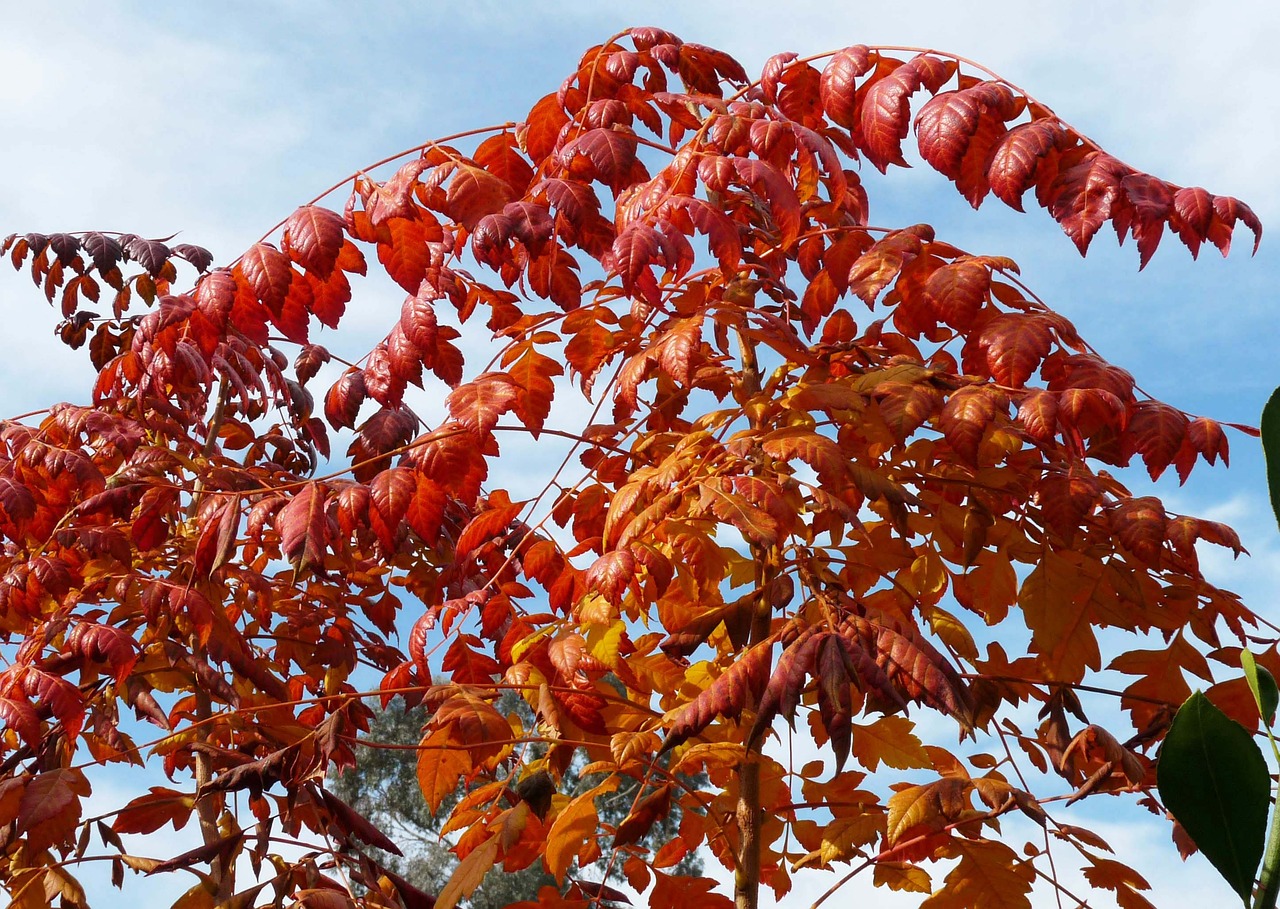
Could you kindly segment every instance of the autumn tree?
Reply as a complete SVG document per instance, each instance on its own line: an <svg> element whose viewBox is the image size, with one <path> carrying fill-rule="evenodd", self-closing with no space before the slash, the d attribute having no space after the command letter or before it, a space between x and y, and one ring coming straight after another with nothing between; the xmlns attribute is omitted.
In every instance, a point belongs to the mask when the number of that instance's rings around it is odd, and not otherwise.
<svg viewBox="0 0 1280 909"><path fill-rule="evenodd" d="M109 860L116 874L190 872L196 881L180 906L431 906L431 898L357 848L396 844L325 785L330 771L350 766L369 720L368 688L427 707L416 777L428 808L466 784L447 825L460 864L434 904L451 908L491 869L541 866L557 880L535 904L564 908L622 899L621 879L656 907L755 906L761 883L784 895L797 869L820 868L928 897L928 906L1027 906L1033 883L1074 867L1126 907L1144 906L1145 882L1094 833L1061 817L1060 804L1124 792L1156 811L1154 757L1175 706L1261 632L1256 615L1199 573L1197 543L1240 549L1234 532L1129 491L1108 469L1139 459L1153 477L1228 458L1224 426L1148 397L1023 283L1013 260L951 246L926 225L877 226L856 167L903 165L905 139L975 207L987 199L1046 210L1083 254L1108 225L1147 263L1167 230L1195 255L1205 243L1227 253L1237 221L1260 237L1258 219L1238 200L1167 182L1121 162L1006 80L944 52L858 46L811 57L777 54L754 80L727 54L643 27L603 42L521 120L435 140L362 170L309 203L223 268L198 247L99 231L10 237L3 248L61 311L60 336L97 368L91 401L0 423L0 625L8 645L0 682L0 877L15 906L84 905L77 865ZM408 294L372 350L339 350L343 315L367 270L383 271ZM120 762L160 767L169 780L104 816L83 810L97 767ZM498 487L490 466L564 440L570 453L527 493ZM673 869L697 848L734 873L733 899ZM203 845L179 855L137 855L166 841L120 839L197 824ZM597 804L629 779L639 785L624 819L608 823ZM654 851L643 836L679 805L679 833ZM578 796L560 790L576 759L601 782ZM1244 723L1246 696L1229 682L1210 692ZM613 877L603 886L570 874L603 856ZM494 708L507 690L527 700L536 722ZM1103 656L1101 629L1132 632L1130 648ZM999 823L1023 816L1038 834L1005 842ZM1104 668L1128 677L1119 691L1098 675ZM1258 659L1280 671L1273 640Z"/></svg>

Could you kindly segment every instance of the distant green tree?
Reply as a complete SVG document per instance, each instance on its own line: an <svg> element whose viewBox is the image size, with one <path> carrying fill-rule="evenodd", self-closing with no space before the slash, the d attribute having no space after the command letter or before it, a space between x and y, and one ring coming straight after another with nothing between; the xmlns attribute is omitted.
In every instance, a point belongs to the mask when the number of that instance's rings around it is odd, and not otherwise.
<svg viewBox="0 0 1280 909"><path fill-rule="evenodd" d="M428 893L439 892L458 863L440 829L466 790L461 787L433 813L423 799L417 778L417 752L411 748L419 742L429 713L422 707L407 709L399 696L384 709L376 710L367 739L381 746L359 745L356 766L330 780L331 791L373 822L400 846L405 855L398 857L369 847L378 860ZM501 909L511 903L535 898L540 888L557 882L538 862L518 872L505 872L499 866L491 870L469 900L470 909ZM639 788L638 780L627 777L615 792L596 801L600 821L617 826L627 816ZM600 779L598 774L581 775L582 762L578 761L567 768L559 790L570 796L589 790ZM677 834L682 813L676 809L656 824L645 839L656 848ZM501 712L518 714L529 729L535 721L525 700L508 691L495 705ZM703 872L702 857L693 852L681 860L671 872L696 876ZM608 872L609 852L604 853L587 876L602 880ZM692 788L706 785L705 773L686 780Z"/></svg>

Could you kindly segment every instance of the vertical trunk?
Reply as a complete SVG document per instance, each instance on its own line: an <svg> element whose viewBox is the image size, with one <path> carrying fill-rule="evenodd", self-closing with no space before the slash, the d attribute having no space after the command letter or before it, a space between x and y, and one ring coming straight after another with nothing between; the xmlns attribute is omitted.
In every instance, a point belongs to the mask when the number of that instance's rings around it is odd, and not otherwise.
<svg viewBox="0 0 1280 909"><path fill-rule="evenodd" d="M739 770L739 795L736 810L736 817L739 841L735 879L735 899L736 909L757 909L760 878L760 849L759 836L761 816L759 781L760 766L753 753L748 754L744 763Z"/></svg>
<svg viewBox="0 0 1280 909"><path fill-rule="evenodd" d="M197 796L196 807L203 844L210 847L223 838L219 824L220 798L211 794L201 795L201 790L212 781L212 763L208 754L197 749L194 753L194 768ZM209 421L203 453L203 460L207 465L215 450L229 395L229 385L224 375L220 380L214 409ZM216 885L215 904L220 906L229 900L235 891L234 866L225 855L210 859L210 877ZM200 728L200 739L207 737L208 723L213 714L211 698L196 682L197 722L204 724ZM204 477L197 477L193 487L191 499L187 509L187 518L191 520L197 513L204 490ZM194 635L189 643L192 654L199 654L203 649Z"/></svg>
<svg viewBox="0 0 1280 909"><path fill-rule="evenodd" d="M761 820L759 743L754 749L746 754L738 772L739 792L735 815L738 836L737 867L735 873L735 909L758 909L761 863L761 849L760 834ZM758 644L768 638L772 611L770 589L777 572L777 552L752 545L751 552L756 564L758 593L748 646ZM760 429L756 409L748 406L761 393L761 378L754 345L740 330L737 334L742 366L736 382L735 399L748 411L753 429Z"/></svg>
<svg viewBox="0 0 1280 909"><path fill-rule="evenodd" d="M209 847L223 839L219 824L219 799L213 794L200 795L201 790L212 780L211 762L209 756L201 750L195 750L194 755L195 776L198 796L196 806L203 843ZM234 869L223 855L210 859L210 877L217 887L214 895L215 905L223 905L235 893ZM209 696L197 689L197 721L204 721L213 715Z"/></svg>

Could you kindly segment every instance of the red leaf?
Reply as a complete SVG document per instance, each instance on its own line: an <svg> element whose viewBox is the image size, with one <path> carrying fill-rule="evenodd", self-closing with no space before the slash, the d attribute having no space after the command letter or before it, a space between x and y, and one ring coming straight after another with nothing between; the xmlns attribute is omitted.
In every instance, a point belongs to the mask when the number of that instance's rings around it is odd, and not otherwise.
<svg viewBox="0 0 1280 909"><path fill-rule="evenodd" d="M629 181L636 158L636 140L634 134L618 129L597 128L587 131L560 149L556 158L563 164L570 165L576 157L583 156L590 162L593 177L608 185L616 191Z"/></svg>
<svg viewBox="0 0 1280 909"><path fill-rule="evenodd" d="M225 269L215 269L200 279L194 292L197 307L210 323L220 329L225 327L235 301L236 283L232 271Z"/></svg>
<svg viewBox="0 0 1280 909"><path fill-rule="evenodd" d="M806 679L813 671L815 656L826 634L816 634L818 626L811 626L803 631L782 653L768 680L760 699L754 723L747 739L746 749L752 750L778 714L784 716L794 729L794 717L804 689Z"/></svg>
<svg viewBox="0 0 1280 909"><path fill-rule="evenodd" d="M491 432L501 415L512 409L521 390L506 373L487 372L479 376L473 381L460 385L448 394L445 401L451 415L462 425L476 435L483 435Z"/></svg>
<svg viewBox="0 0 1280 909"><path fill-rule="evenodd" d="M778 169L767 162L744 158L734 158L733 164L738 177L755 192L763 197L768 206L772 217L780 233L779 248L788 250L798 237L801 221L801 206L795 190Z"/></svg>
<svg viewBox="0 0 1280 909"><path fill-rule="evenodd" d="M958 189L974 208L978 207L990 188L987 169L994 148L1007 132L1005 122L1018 116L1025 102L1002 83L981 82L966 89L937 96L922 108L915 123L920 151L925 160L956 183Z"/></svg>
<svg viewBox="0 0 1280 909"><path fill-rule="evenodd" d="M869 71L873 65L869 49L863 45L856 45L840 51L834 55L823 70L820 83L820 98L828 117L835 123L846 128L853 128L857 113L856 96L856 79Z"/></svg>
<svg viewBox="0 0 1280 909"><path fill-rule="evenodd" d="M329 488L323 483L310 482L304 485L276 515L275 526L280 538L282 556L300 569L310 566L322 566L329 541L329 523L326 511Z"/></svg>
<svg viewBox="0 0 1280 909"><path fill-rule="evenodd" d="M1249 206L1232 197L1214 196L1213 203L1215 215L1214 226L1210 231L1209 238L1224 256L1229 252L1232 231L1237 221L1246 225L1254 235L1253 254L1257 253L1262 235L1262 224Z"/></svg>
<svg viewBox="0 0 1280 909"><path fill-rule="evenodd" d="M417 294L431 263L431 249L427 241L438 239L439 225L429 225L420 220L404 218L391 218L384 226L387 233L380 237L377 247L378 257L393 280L410 294Z"/></svg>
<svg viewBox="0 0 1280 909"><path fill-rule="evenodd" d="M492 657L475 649L482 643L472 635L459 634L446 652L441 665L444 672L448 673L453 681L463 684L491 684L494 676L500 675L502 670L497 661Z"/></svg>
<svg viewBox="0 0 1280 909"><path fill-rule="evenodd" d="M555 232L555 224L545 205L526 201L515 201L504 206L502 216L509 219L511 235L522 243L534 254L541 252Z"/></svg>
<svg viewBox="0 0 1280 909"><path fill-rule="evenodd" d="M449 183L446 193L447 211L452 219L470 230L486 215L501 211L510 199L512 190L503 180L480 168L465 164L458 167Z"/></svg>
<svg viewBox="0 0 1280 909"><path fill-rule="evenodd" d="M306 205L295 210L285 223L282 245L285 253L309 272L322 279L327 279L333 270L346 238L343 220L336 212L316 205Z"/></svg>
<svg viewBox="0 0 1280 909"><path fill-rule="evenodd" d="M702 731L719 715L736 718L761 696L769 677L772 643L766 642L752 647L675 715L658 756L671 750Z"/></svg>
<svg viewBox="0 0 1280 909"><path fill-rule="evenodd" d="M922 107L914 121L921 156L939 172L953 180L959 176L962 163L969 151L983 115L989 113L1000 118L1001 122L1017 115L1018 105L1012 92L1005 84L994 82L981 82L968 88L939 94Z"/></svg>
<svg viewBox="0 0 1280 909"><path fill-rule="evenodd" d="M385 552L395 552L401 522L414 498L417 486L414 471L404 467L393 467L380 472L369 484L369 523Z"/></svg>
<svg viewBox="0 0 1280 909"><path fill-rule="evenodd" d="M797 59L799 55L794 52L784 52L773 55L765 62L759 82L765 103L770 104L776 103L779 82L783 73L791 62Z"/></svg>
<svg viewBox="0 0 1280 909"><path fill-rule="evenodd" d="M130 834L150 834L166 826L171 826L176 830L181 830L186 824L194 811L195 799L192 795L162 787L151 787L148 793L134 799L118 812L110 828L117 833Z"/></svg>
<svg viewBox="0 0 1280 909"><path fill-rule="evenodd" d="M246 252L241 260L240 267L256 299L274 313L283 307L293 276L293 272L288 258L274 247L264 243L257 243Z"/></svg>
<svg viewBox="0 0 1280 909"><path fill-rule="evenodd" d="M310 288L312 299L310 310L323 325L336 329L345 312L346 304L352 297L350 282L345 273L335 268L326 281L309 274L304 275Z"/></svg>
<svg viewBox="0 0 1280 909"><path fill-rule="evenodd" d="M1103 152L1096 151L1085 154L1082 160L1059 175L1052 189L1054 196L1051 213L1075 244L1083 256L1086 252L1091 240L1103 223L1112 216L1113 206L1122 196L1121 181L1133 172L1126 165Z"/></svg>
<svg viewBox="0 0 1280 909"><path fill-rule="evenodd" d="M998 407L1008 407L1001 394L985 386L972 386L959 389L949 397L940 414L939 427L953 451L965 461L977 467L979 446L987 429L995 420Z"/></svg>
<svg viewBox="0 0 1280 909"><path fill-rule="evenodd" d="M674 786L669 783L661 786L652 793L640 800L617 827L614 839L615 848L637 843L647 835L657 821L667 816L670 812Z"/></svg>
<svg viewBox="0 0 1280 909"><path fill-rule="evenodd" d="M534 439L538 438L552 405L555 389L552 377L562 375L564 370L559 361L536 351L531 343L525 352L509 368L509 375L519 388L513 403L515 414L528 429Z"/></svg>
<svg viewBox="0 0 1280 909"><path fill-rule="evenodd" d="M874 660L890 681L902 689L909 698L921 701L947 713L960 722L963 728L969 726L971 711L968 694L963 680L947 660L915 628L878 621L854 615L848 620L852 636L847 639L852 646L864 649Z"/></svg>
<svg viewBox="0 0 1280 909"><path fill-rule="evenodd" d="M587 571L585 582L589 590L597 592L612 604L618 605L629 586L636 580L637 568L636 560L630 550L619 550L606 553L598 558Z"/></svg>
<svg viewBox="0 0 1280 909"><path fill-rule="evenodd" d="M989 293L991 282L991 273L987 267L971 259L963 259L937 268L929 277L924 286L925 297L937 318L960 331L966 331L972 327Z"/></svg>
<svg viewBox="0 0 1280 909"><path fill-rule="evenodd" d="M1040 508L1044 526L1054 531L1064 540L1071 544L1102 498L1102 487L1098 480L1087 468L1077 464L1072 466L1065 472L1046 473L1037 485L1036 500Z"/></svg>
<svg viewBox="0 0 1280 909"><path fill-rule="evenodd" d="M444 490L428 476L417 473L414 492L404 514L404 520L418 536L429 544L434 544L438 537L448 499Z"/></svg>
<svg viewBox="0 0 1280 909"><path fill-rule="evenodd" d="M863 147L869 159L883 173L889 164L907 165L902 155L901 143L909 131L910 97L923 86L934 93L954 72L957 64L952 60L945 61L926 55L920 55L894 69L891 73L871 84L866 90L859 116Z"/></svg>
<svg viewBox="0 0 1280 909"><path fill-rule="evenodd" d="M992 192L1009 206L1019 211L1023 210L1021 199L1026 190L1038 182L1044 169L1051 167L1057 151L1068 143L1068 133L1055 118L1042 118L1011 128L996 145L987 168L987 177Z"/></svg>
<svg viewBox="0 0 1280 909"><path fill-rule="evenodd" d="M489 503L489 507L482 511L468 523L455 544L455 557L461 559L486 542L504 533L525 507L523 502L510 502L500 498L495 494Z"/></svg>
<svg viewBox="0 0 1280 909"><path fill-rule="evenodd" d="M1083 388L1069 388L1059 393L1058 413L1060 426L1078 440L1089 438L1109 428L1117 433L1126 427L1128 412L1122 400L1112 392L1101 388L1087 387Z"/></svg>
<svg viewBox="0 0 1280 909"><path fill-rule="evenodd" d="M1220 423L1208 418L1201 417L1192 421L1188 427L1188 439L1192 445L1205 459L1210 465L1214 464L1220 455L1225 467L1229 465L1229 457L1228 440Z"/></svg>
<svg viewBox="0 0 1280 909"><path fill-rule="evenodd" d="M535 165L539 165L556 147L564 126L570 121L558 99L558 94L554 92L545 96L536 103L522 125L517 129L517 139Z"/></svg>
<svg viewBox="0 0 1280 909"><path fill-rule="evenodd" d="M61 768L38 774L26 785L17 815L15 831L22 839L27 848L40 852L51 847L69 844L81 818L80 798L90 795L90 786L82 770L75 768Z"/></svg>
<svg viewBox="0 0 1280 909"><path fill-rule="evenodd" d="M1053 334L1048 322L1034 315L1002 314L986 323L978 340L978 345L993 376L1004 385L1015 388L1022 387L1048 354L1053 342Z"/></svg>
<svg viewBox="0 0 1280 909"><path fill-rule="evenodd" d="M1170 406L1157 401L1143 401L1136 404L1129 418L1125 440L1126 457L1136 452L1141 454L1144 462L1153 480L1157 479L1174 460L1188 435L1189 422L1183 413Z"/></svg>
<svg viewBox="0 0 1280 909"><path fill-rule="evenodd" d="M352 366L330 389L325 398L325 417L333 428L354 428L360 408L366 397L364 371Z"/></svg>
<svg viewBox="0 0 1280 909"><path fill-rule="evenodd" d="M197 576L207 577L229 559L235 548L235 533L239 523L240 503L238 497L221 498L214 508L201 516L201 528L193 558L193 570Z"/></svg>
<svg viewBox="0 0 1280 909"><path fill-rule="evenodd" d="M512 195L517 198L525 194L534 175L534 171L518 150L515 136L509 132L504 132L488 138L479 145L473 154L473 160L487 171L505 182L508 186Z"/></svg>
<svg viewBox="0 0 1280 909"><path fill-rule="evenodd" d="M1110 510L1109 517L1111 528L1122 545L1149 565L1159 567L1166 533L1167 517L1163 506L1158 498L1147 496L1123 500Z"/></svg>
<svg viewBox="0 0 1280 909"><path fill-rule="evenodd" d="M74 741L78 736L84 721L85 711L84 700L78 688L66 680L59 677L31 667L23 669L22 680L23 689L27 696L37 698L61 724L69 741Z"/></svg>
<svg viewBox="0 0 1280 909"><path fill-rule="evenodd" d="M388 343L384 340L376 345L367 358L364 370L364 386L369 396L385 407L398 407L402 402L407 380L404 370L398 367L394 360Z"/></svg>
<svg viewBox="0 0 1280 909"><path fill-rule="evenodd" d="M1045 390L1034 389L1027 392L1019 406L1018 417L1028 435L1037 442L1050 443L1057 432L1057 416L1058 404L1056 395Z"/></svg>
<svg viewBox="0 0 1280 909"><path fill-rule="evenodd" d="M357 179L357 189L364 196L368 223L376 229L391 219L412 219L418 211L412 198L421 175L431 164L424 158L416 158L405 163L390 180L380 185L363 177Z"/></svg>
<svg viewBox="0 0 1280 909"><path fill-rule="evenodd" d="M661 293L650 267L661 252L661 240L657 230L640 220L627 225L615 240L605 265L621 278L624 291L633 296L641 296L653 305L660 303Z"/></svg>
<svg viewBox="0 0 1280 909"><path fill-rule="evenodd" d="M1145 174L1132 174L1121 180L1126 205L1117 207L1116 226L1122 239L1126 231L1134 236L1140 252L1140 267L1145 267L1154 253L1160 241L1164 224L1173 210L1173 188L1167 182Z"/></svg>
<svg viewBox="0 0 1280 909"><path fill-rule="evenodd" d="M78 622L67 636L67 647L89 660L104 661L110 666L117 681L122 684L132 671L140 655L140 649L137 643L127 631L117 627L89 622Z"/></svg>
<svg viewBox="0 0 1280 909"><path fill-rule="evenodd" d="M36 710L26 701L3 697L0 700L0 719L9 730L17 734L22 741L33 748L39 747L41 739L40 721Z"/></svg>
<svg viewBox="0 0 1280 909"><path fill-rule="evenodd" d="M1187 187L1177 191L1174 196L1173 206L1176 217L1172 220L1173 226L1194 257L1198 256L1200 244L1209 238L1209 234L1214 215L1213 196L1200 187Z"/></svg>

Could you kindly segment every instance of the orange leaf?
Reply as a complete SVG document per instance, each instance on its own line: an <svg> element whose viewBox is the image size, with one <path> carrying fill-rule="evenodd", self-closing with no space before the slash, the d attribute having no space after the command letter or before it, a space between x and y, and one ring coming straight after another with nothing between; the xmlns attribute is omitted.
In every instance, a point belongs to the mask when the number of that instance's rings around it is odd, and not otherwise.
<svg viewBox="0 0 1280 909"><path fill-rule="evenodd" d="M454 909L459 901L470 896L495 864L499 845L498 834L494 834L462 859L435 899L435 909Z"/></svg>
<svg viewBox="0 0 1280 909"><path fill-rule="evenodd" d="M172 825L175 830L181 830L189 820L194 810L195 800L191 795L163 787L151 787L148 793L134 799L118 812L111 828L118 833L150 834L165 826Z"/></svg>
<svg viewBox="0 0 1280 909"><path fill-rule="evenodd" d="M617 777L608 777L604 783L571 799L557 814L547 832L546 849L543 860L547 870L561 884L574 859L585 842L596 835L599 822L595 805L596 798L617 788Z"/></svg>
<svg viewBox="0 0 1280 909"><path fill-rule="evenodd" d="M466 750L453 743L450 729L435 729L420 742L417 758L417 781L427 804L434 813L446 798L455 791L464 774L469 773L472 767L471 755Z"/></svg>
<svg viewBox="0 0 1280 909"><path fill-rule="evenodd" d="M1028 897L1036 875L1034 868L1010 848L1002 843L985 840L973 840L956 837L948 840L941 851L943 857L960 860L947 876L942 887L921 905L923 909L1029 909L1033 905Z"/></svg>
<svg viewBox="0 0 1280 909"><path fill-rule="evenodd" d="M482 374L472 381L458 386L446 398L445 403L454 419L475 434L482 435L491 432L501 415L514 408L521 393L521 387L506 373L488 372Z"/></svg>
<svg viewBox="0 0 1280 909"><path fill-rule="evenodd" d="M501 211L510 199L512 191L506 182L483 169L463 163L456 169L446 191L447 211L454 221L471 230L483 216Z"/></svg>

